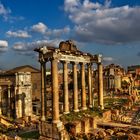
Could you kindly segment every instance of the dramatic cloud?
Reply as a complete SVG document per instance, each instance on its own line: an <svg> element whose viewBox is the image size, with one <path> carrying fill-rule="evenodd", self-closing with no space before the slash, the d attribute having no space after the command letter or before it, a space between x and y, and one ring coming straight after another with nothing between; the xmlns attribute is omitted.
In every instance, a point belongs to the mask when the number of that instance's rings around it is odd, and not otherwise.
<svg viewBox="0 0 140 140"><path fill-rule="evenodd" d="M6 33L7 36L10 37L23 38L28 38L32 36L30 35L29 35L27 31L24 31L20 30L16 32L8 31Z"/></svg>
<svg viewBox="0 0 140 140"><path fill-rule="evenodd" d="M70 32L70 28L69 27L65 27L61 29L55 29L51 30L53 29L48 29L48 31L46 33L47 37L49 34L49 36L56 37L61 37L61 36L69 33Z"/></svg>
<svg viewBox="0 0 140 140"><path fill-rule="evenodd" d="M0 16L2 16L6 21L8 18L8 16L11 12L11 10L7 8L5 8L3 4L0 2Z"/></svg>
<svg viewBox="0 0 140 140"><path fill-rule="evenodd" d="M37 24L32 26L32 31L37 32L44 34L46 32L47 28L47 27L44 23L40 22Z"/></svg>
<svg viewBox="0 0 140 140"><path fill-rule="evenodd" d="M60 40L59 39L55 39L53 40L40 40L32 42L25 43L21 42L19 42L15 43L12 49L18 53L20 54L27 55L34 55L35 54L34 49L39 47L46 46L52 46L56 47L57 45L57 48L60 42Z"/></svg>
<svg viewBox="0 0 140 140"><path fill-rule="evenodd" d="M80 41L87 42L95 42L112 44L116 44L133 42L140 41L140 12L140 7L132 7L125 5L127 6L117 7L111 7L111 2L110 0L106 0L104 4L105 5L96 2L96 3L92 2L89 0L79 1L81 0L65 0L64 5L64 9L67 13L69 17L69 18L75 25L74 29L75 33L75 38Z"/></svg>
<svg viewBox="0 0 140 140"><path fill-rule="evenodd" d="M8 48L8 42L4 40L0 40L0 52L3 52L7 50Z"/></svg>
<svg viewBox="0 0 140 140"><path fill-rule="evenodd" d="M70 32L70 28L67 26L63 27L65 28L60 28L52 29L48 27L46 26L48 25L43 24L45 23L40 22L37 24L32 26L31 29L32 31L40 33L47 36L48 37L53 37L53 38L57 37L57 38L62 36L63 35L68 34Z"/></svg>

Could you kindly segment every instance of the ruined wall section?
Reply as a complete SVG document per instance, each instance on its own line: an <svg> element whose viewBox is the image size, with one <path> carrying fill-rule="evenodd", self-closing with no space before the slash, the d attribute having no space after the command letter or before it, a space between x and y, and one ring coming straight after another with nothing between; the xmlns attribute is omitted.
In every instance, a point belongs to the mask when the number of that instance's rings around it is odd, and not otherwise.
<svg viewBox="0 0 140 140"><path fill-rule="evenodd" d="M16 78L15 93L15 98L16 114L16 118L31 116L32 114L32 90L31 77L31 73L29 72L19 72L17 73L16 74Z"/></svg>

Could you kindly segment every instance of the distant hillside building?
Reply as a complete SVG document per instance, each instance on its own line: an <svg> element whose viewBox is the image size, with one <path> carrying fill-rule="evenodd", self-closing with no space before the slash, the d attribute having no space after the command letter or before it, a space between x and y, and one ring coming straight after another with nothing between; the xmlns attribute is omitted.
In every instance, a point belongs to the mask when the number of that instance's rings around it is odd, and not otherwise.
<svg viewBox="0 0 140 140"><path fill-rule="evenodd" d="M125 70L121 67L119 65L111 64L105 67L104 68L104 89L105 91L109 91L111 90L116 91L117 89L121 89L121 82L122 78L125 73Z"/></svg>
<svg viewBox="0 0 140 140"><path fill-rule="evenodd" d="M40 88L41 90L40 83L40 71L28 65L25 66L17 67L13 69L0 73L0 98L1 102L0 107L0 114L5 115L10 117L18 118L26 116L32 116L32 100L35 100L40 99Z"/></svg>
<svg viewBox="0 0 140 140"><path fill-rule="evenodd" d="M132 77L134 81L134 87L139 90L140 93L140 65L135 65L133 66L128 66L128 73L131 74Z"/></svg>

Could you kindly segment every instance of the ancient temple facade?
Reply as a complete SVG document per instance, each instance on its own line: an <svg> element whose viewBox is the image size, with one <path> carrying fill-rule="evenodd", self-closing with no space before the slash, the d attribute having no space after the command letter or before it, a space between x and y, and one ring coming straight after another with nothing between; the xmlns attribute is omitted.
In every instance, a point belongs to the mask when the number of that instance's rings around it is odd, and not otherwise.
<svg viewBox="0 0 140 140"><path fill-rule="evenodd" d="M73 42L69 40L70 41L60 42L59 47L60 48L49 47L45 46L38 48L34 49L39 53L39 60L41 67L41 112L40 135L53 138L57 135L53 135L53 131L52 133L50 133L53 129L58 132L58 131L62 132L60 135L62 134L63 136L63 124L60 120L60 107L59 109L60 103L59 99L60 97L59 93L58 72L58 65L60 62L63 66L63 76L64 86L63 90L64 95L63 99L63 114L67 114L71 112L78 112L81 110L86 110L93 107L93 94L92 69L93 63L97 64L98 72L98 105L100 109L104 109L103 96L103 72L102 59L101 55L93 55L89 53L86 53L79 51ZM51 73L52 103L52 118L51 122L48 122L47 117L47 111L46 104L47 106L46 91L46 73L45 75L46 69L46 65L47 61L51 63ZM72 66L73 80L73 100L72 98L73 103L72 105L73 107L71 111L70 109L71 106L69 97L70 96L68 86L68 68L70 64ZM77 70L80 69L81 77L81 89L79 92L78 87ZM88 87L88 92L86 92L85 73L85 71L87 71ZM81 100L80 103L81 103L79 106L79 99L79 95Z"/></svg>

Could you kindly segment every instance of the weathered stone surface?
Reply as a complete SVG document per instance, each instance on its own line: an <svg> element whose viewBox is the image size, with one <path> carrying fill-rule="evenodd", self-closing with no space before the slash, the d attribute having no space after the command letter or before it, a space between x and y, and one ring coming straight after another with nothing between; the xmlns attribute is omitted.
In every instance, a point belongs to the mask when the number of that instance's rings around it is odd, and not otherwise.
<svg viewBox="0 0 140 140"><path fill-rule="evenodd" d="M97 119L94 117L89 117L89 125L90 129L96 129L97 127Z"/></svg>
<svg viewBox="0 0 140 140"><path fill-rule="evenodd" d="M123 132L119 132L115 134L118 136L124 136L126 134Z"/></svg>
<svg viewBox="0 0 140 140"><path fill-rule="evenodd" d="M103 117L104 121L110 121L111 119L111 111L109 110L110 111L103 112Z"/></svg>
<svg viewBox="0 0 140 140"><path fill-rule="evenodd" d="M105 131L104 130L100 130L98 133L98 137L100 138L104 138L106 135Z"/></svg>
<svg viewBox="0 0 140 140"><path fill-rule="evenodd" d="M66 133L64 129L63 124L53 124L46 122L40 122L39 127L39 132L42 137L50 138L55 139L61 139L61 137L67 137Z"/></svg>
<svg viewBox="0 0 140 140"><path fill-rule="evenodd" d="M31 73L29 72L20 72L16 73L16 83L15 92L16 92L15 94L16 98L15 96L16 102L15 100L16 106L16 118L19 118L25 116L31 116L32 114L32 92L31 77Z"/></svg>
<svg viewBox="0 0 140 140"><path fill-rule="evenodd" d="M113 135L114 131L111 129L107 129L106 131L109 135Z"/></svg>
<svg viewBox="0 0 140 140"><path fill-rule="evenodd" d="M128 140L140 140L140 136L130 133L129 135L128 133Z"/></svg>
<svg viewBox="0 0 140 140"><path fill-rule="evenodd" d="M77 50L76 46L73 41L69 40L65 41L64 43L64 41L60 42L59 47L60 51L65 51L76 52Z"/></svg>
<svg viewBox="0 0 140 140"><path fill-rule="evenodd" d="M81 120L81 126L82 132L87 133L89 132L89 118L84 118L86 119Z"/></svg>

